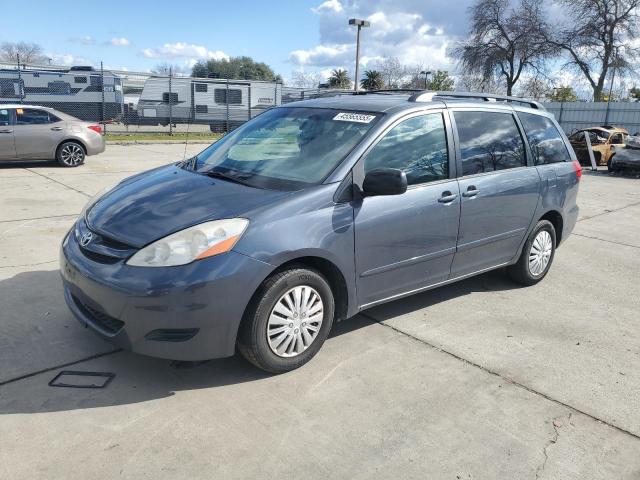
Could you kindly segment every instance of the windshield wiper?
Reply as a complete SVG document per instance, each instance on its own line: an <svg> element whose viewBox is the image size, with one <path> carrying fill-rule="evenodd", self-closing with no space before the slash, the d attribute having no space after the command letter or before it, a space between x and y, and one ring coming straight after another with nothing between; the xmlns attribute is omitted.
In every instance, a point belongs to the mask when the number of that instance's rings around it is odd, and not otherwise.
<svg viewBox="0 0 640 480"><path fill-rule="evenodd" d="M223 172L219 170L208 170L204 171L199 171L198 173L214 178L218 178L241 184L247 186L255 186L246 181L250 176L235 174L228 172Z"/></svg>

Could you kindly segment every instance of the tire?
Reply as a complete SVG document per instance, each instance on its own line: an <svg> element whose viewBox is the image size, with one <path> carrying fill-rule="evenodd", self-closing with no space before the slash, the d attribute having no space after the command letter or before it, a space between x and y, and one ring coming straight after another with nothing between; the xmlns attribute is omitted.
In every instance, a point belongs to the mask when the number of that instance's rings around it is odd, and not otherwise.
<svg viewBox="0 0 640 480"><path fill-rule="evenodd" d="M334 319L335 301L330 285L324 277L317 271L305 268L292 268L273 275L263 282L250 303L244 316L238 337L238 349L245 358L259 368L271 373L283 373L296 369L308 362L321 348L329 333ZM300 300L301 308L295 310L296 294ZM306 312L312 312L310 316L306 318ZM302 305L307 298L306 307Z"/></svg>
<svg viewBox="0 0 640 480"><path fill-rule="evenodd" d="M549 271L555 255L556 245L556 234L555 229L552 223L546 220L540 220L530 234L524 245L523 249L517 263L507 268L508 275L516 282L522 285L527 286L535 285L543 279ZM537 260L541 263L536 263L532 255L536 255Z"/></svg>
<svg viewBox="0 0 640 480"><path fill-rule="evenodd" d="M86 154L84 149L78 142L68 141L61 144L58 148L56 154L56 159L61 166L66 167L78 167L84 163Z"/></svg>

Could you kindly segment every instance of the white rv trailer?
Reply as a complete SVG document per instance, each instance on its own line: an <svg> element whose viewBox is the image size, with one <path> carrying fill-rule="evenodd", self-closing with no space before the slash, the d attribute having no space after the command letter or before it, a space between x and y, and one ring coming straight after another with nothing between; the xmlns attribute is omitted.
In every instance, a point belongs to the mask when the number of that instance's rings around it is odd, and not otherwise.
<svg viewBox="0 0 640 480"><path fill-rule="evenodd" d="M0 69L0 103L14 103L21 101L25 103L51 107L80 119L88 121L96 121L116 119L122 116L123 110L123 100L121 79L110 71L104 71L104 111L103 107L103 93L101 89L101 76L99 72L87 67L73 67L68 70L44 70L38 71L30 70Z"/></svg>
<svg viewBox="0 0 640 480"><path fill-rule="evenodd" d="M138 123L167 125L170 120L176 123L188 123L209 124L212 131L225 131L236 127L269 108L281 104L282 96L282 87L281 83L249 80L234 80L199 78L172 77L170 86L168 77L150 77L145 82L137 107Z"/></svg>

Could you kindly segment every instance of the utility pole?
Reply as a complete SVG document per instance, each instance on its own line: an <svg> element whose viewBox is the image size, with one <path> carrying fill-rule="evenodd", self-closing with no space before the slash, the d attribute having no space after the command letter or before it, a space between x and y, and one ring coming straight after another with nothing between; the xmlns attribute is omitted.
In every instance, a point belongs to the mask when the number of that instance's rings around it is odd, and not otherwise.
<svg viewBox="0 0 640 480"><path fill-rule="evenodd" d="M354 85L354 89L357 94L359 87L359 65L360 43L360 32L362 27L370 27L370 22L365 20L353 18L349 20L349 25L353 25L357 26L357 31L356 54L356 63Z"/></svg>
<svg viewBox="0 0 640 480"><path fill-rule="evenodd" d="M608 96L607 100L607 104L605 118L605 125L608 125L609 121L610 102L611 100L614 81L619 58L618 54L619 47L615 47L614 51L614 55L613 68Z"/></svg>

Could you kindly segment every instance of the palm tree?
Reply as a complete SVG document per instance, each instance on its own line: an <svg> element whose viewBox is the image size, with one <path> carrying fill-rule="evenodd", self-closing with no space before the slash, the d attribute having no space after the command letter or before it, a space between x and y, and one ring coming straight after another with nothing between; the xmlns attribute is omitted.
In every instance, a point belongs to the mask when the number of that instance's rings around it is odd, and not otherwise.
<svg viewBox="0 0 640 480"><path fill-rule="evenodd" d="M381 90L384 86L384 80L381 72L374 70L368 70L364 72L364 77L361 81L361 87L366 90Z"/></svg>
<svg viewBox="0 0 640 480"><path fill-rule="evenodd" d="M334 69L331 74L329 78L329 86L333 88L346 89L350 88L351 82L348 75L347 71L343 69Z"/></svg>

